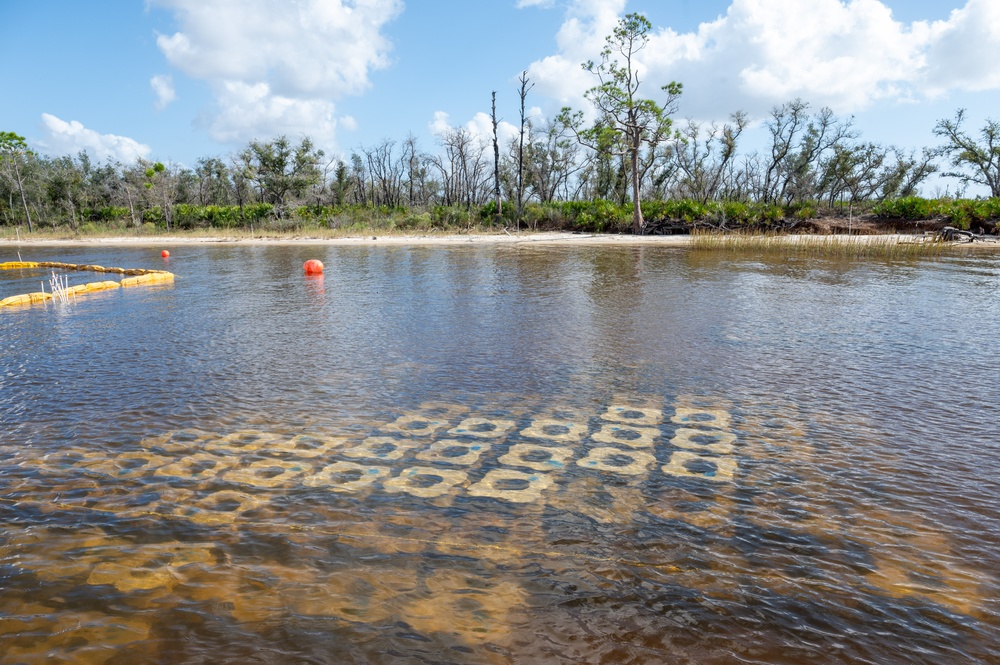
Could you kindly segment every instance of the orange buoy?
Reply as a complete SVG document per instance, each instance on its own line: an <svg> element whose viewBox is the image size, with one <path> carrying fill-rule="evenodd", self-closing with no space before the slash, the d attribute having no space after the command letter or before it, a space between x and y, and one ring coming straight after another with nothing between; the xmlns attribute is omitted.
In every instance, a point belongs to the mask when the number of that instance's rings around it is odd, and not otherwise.
<svg viewBox="0 0 1000 665"><path fill-rule="evenodd" d="M171 253L167 250L162 250L161 255L164 258L169 258L170 254Z"/></svg>
<svg viewBox="0 0 1000 665"><path fill-rule="evenodd" d="M323 274L324 266L320 260L311 259L304 262L304 273L308 275Z"/></svg>

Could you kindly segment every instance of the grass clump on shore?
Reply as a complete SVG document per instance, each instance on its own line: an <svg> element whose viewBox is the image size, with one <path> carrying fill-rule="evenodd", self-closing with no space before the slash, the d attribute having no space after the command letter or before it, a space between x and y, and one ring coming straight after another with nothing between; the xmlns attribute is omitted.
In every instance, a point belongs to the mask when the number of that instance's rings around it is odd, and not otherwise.
<svg viewBox="0 0 1000 665"><path fill-rule="evenodd" d="M747 256L806 257L837 259L878 259L897 260L939 256L952 250L952 244L919 237L893 236L849 236L831 235L827 236L735 233L695 232L692 236L690 250L698 252L722 252Z"/></svg>

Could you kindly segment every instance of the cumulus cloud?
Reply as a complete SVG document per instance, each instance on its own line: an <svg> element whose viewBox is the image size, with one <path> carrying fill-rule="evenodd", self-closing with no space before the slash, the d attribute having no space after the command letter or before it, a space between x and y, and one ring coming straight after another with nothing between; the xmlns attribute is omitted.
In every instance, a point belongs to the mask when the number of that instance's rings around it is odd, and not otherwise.
<svg viewBox="0 0 1000 665"><path fill-rule="evenodd" d="M201 121L216 140L224 142L237 142L255 138L268 138L277 134L306 135L322 142L331 140L335 134L337 122L333 103L323 99L291 97L273 93L268 83L247 84L240 82L226 82L221 84L216 106L210 113L203 114Z"/></svg>
<svg viewBox="0 0 1000 665"><path fill-rule="evenodd" d="M163 109L176 99L176 93L174 88L172 75L158 75L150 78L150 84L157 98L154 106L161 111Z"/></svg>
<svg viewBox="0 0 1000 665"><path fill-rule="evenodd" d="M453 128L450 121L450 116L447 112L441 111L437 111L428 126L431 132L436 136L442 136L452 130Z"/></svg>
<svg viewBox="0 0 1000 665"><path fill-rule="evenodd" d="M936 96L956 89L975 92L1000 89L1000 71L997 67L995 54L1000 53L1000 4L993 0L969 0L965 7L953 11L947 21L936 21L929 25L929 45L926 55L927 65L923 76L929 95Z"/></svg>
<svg viewBox="0 0 1000 665"><path fill-rule="evenodd" d="M138 142L130 138L111 134L101 134L74 120L68 122L44 112L41 116L42 126L45 136L37 142L43 152L60 155L73 154L84 151L98 160L111 159L129 163L148 156L151 152L150 146Z"/></svg>
<svg viewBox="0 0 1000 665"><path fill-rule="evenodd" d="M353 131L357 130L358 126L357 121L353 116L347 115L338 117L338 126L348 131Z"/></svg>
<svg viewBox="0 0 1000 665"><path fill-rule="evenodd" d="M558 53L533 63L529 66L529 75L536 86L536 92L555 100L561 105L579 105L583 91L594 85L593 77L581 68L581 63L596 59L604 46L605 35L609 34L625 10L626 0L575 0L567 6L566 17L556 36Z"/></svg>
<svg viewBox="0 0 1000 665"><path fill-rule="evenodd" d="M181 27L175 34L158 36L157 43L170 64L189 76L209 82L217 105L202 116L213 137L221 141L235 141L286 133L306 133L321 142L332 142L337 124L333 100L362 93L369 87L369 71L387 66L391 46L381 29L402 10L402 0L287 0L278 4L267 0L149 0L153 3L173 11Z"/></svg>
<svg viewBox="0 0 1000 665"><path fill-rule="evenodd" d="M684 83L681 112L694 117L717 118L740 108L760 117L774 106L799 96L817 106L829 106L839 113L852 113L882 100L901 100L938 95L951 90L979 90L1000 88L1000 72L985 54L1000 52L1000 4L993 0L970 0L945 21L904 24L894 19L890 9L878 0L733 0L724 16L683 34L666 27L655 26L648 44L636 59L642 80L653 83L644 94L655 98L658 86L674 80ZM597 58L605 40L624 11L625 0L577 0L571 4L557 40L558 53L533 63L528 70L539 92L564 104L583 106L582 93L595 84L595 79L581 68L580 63Z"/></svg>
<svg viewBox="0 0 1000 665"><path fill-rule="evenodd" d="M476 113L473 118L461 126L452 125L450 115L443 111L437 111L428 126L431 132L440 139L456 129L463 129L472 137L480 141L492 143L493 138L492 117L484 112ZM519 128L506 121L499 121L497 128L498 141L501 145L505 145L513 138L518 135Z"/></svg>

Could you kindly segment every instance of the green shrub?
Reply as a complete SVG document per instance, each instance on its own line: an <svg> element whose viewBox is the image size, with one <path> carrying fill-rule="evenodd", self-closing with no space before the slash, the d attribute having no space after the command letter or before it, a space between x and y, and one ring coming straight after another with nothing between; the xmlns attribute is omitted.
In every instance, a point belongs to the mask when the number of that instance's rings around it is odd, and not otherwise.
<svg viewBox="0 0 1000 665"><path fill-rule="evenodd" d="M709 206L700 202L692 200L683 199L670 202L673 203L671 217L682 221L689 224L699 220L705 219L709 210Z"/></svg>
<svg viewBox="0 0 1000 665"><path fill-rule="evenodd" d="M522 212L524 226L531 229L552 230L561 230L569 228L569 223L561 205L551 203L530 203L524 206Z"/></svg>
<svg viewBox="0 0 1000 665"><path fill-rule="evenodd" d="M433 224L436 228L464 228L469 226L472 221L469 211L460 206L447 206L439 205L433 207L430 212L431 217Z"/></svg>
<svg viewBox="0 0 1000 665"><path fill-rule="evenodd" d="M494 199L480 208L479 213L480 220L491 221L495 220L498 215L498 211L502 208L498 207L497 203Z"/></svg>
<svg viewBox="0 0 1000 665"><path fill-rule="evenodd" d="M435 227L431 214L426 213L411 213L399 216L395 223L395 227L402 230L429 230Z"/></svg>
<svg viewBox="0 0 1000 665"><path fill-rule="evenodd" d="M720 205L723 221L730 226L750 226L755 220L755 215L751 208L747 203L735 201L726 201Z"/></svg>
<svg viewBox="0 0 1000 665"><path fill-rule="evenodd" d="M173 210L174 215L173 221L176 228L188 230L200 226L199 221L199 213L202 207L198 206L185 204L177 204Z"/></svg>
<svg viewBox="0 0 1000 665"><path fill-rule="evenodd" d="M782 206L774 205L769 205L763 211L762 216L762 220L770 226L771 225L784 219L786 215L785 210Z"/></svg>
<svg viewBox="0 0 1000 665"><path fill-rule="evenodd" d="M905 197L903 198L886 200L875 205L872 210L873 214L881 218L900 219L911 221L919 221L934 218L939 212L939 202L918 197Z"/></svg>
<svg viewBox="0 0 1000 665"><path fill-rule="evenodd" d="M816 216L816 209L814 203L801 202L788 207L786 214L793 217L798 220L803 221L815 218Z"/></svg>
<svg viewBox="0 0 1000 665"><path fill-rule="evenodd" d="M243 218L254 222L259 222L272 215L275 206L265 203L257 203L255 204L244 205L243 210Z"/></svg>
<svg viewBox="0 0 1000 665"><path fill-rule="evenodd" d="M977 229L981 226L984 230L991 229L996 226L995 220L1000 220L1000 199L991 199L958 200L951 203L950 207L944 215L951 225L964 230Z"/></svg>
<svg viewBox="0 0 1000 665"><path fill-rule="evenodd" d="M142 212L142 221L151 223L157 226L165 226L166 222L162 209L157 205Z"/></svg>
<svg viewBox="0 0 1000 665"><path fill-rule="evenodd" d="M130 216L130 212L127 207L113 206L108 206L97 209L89 208L83 208L81 212L82 218L92 221L103 222L126 218Z"/></svg>
<svg viewBox="0 0 1000 665"><path fill-rule="evenodd" d="M631 224L632 210L631 205L621 206L611 201L600 199L590 201L584 201L564 202L556 205L561 209L562 217L561 227L584 232L622 232L628 230Z"/></svg>
<svg viewBox="0 0 1000 665"><path fill-rule="evenodd" d="M203 214L205 219L209 226L217 228L232 228L238 226L239 222L239 210L238 206L206 206Z"/></svg>

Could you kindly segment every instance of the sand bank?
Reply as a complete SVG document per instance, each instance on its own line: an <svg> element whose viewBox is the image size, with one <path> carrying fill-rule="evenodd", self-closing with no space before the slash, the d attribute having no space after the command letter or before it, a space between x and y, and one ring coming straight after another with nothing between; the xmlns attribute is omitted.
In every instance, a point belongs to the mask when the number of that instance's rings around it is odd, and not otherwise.
<svg viewBox="0 0 1000 665"><path fill-rule="evenodd" d="M251 245L255 244L300 245L454 245L491 244L653 244L667 246L686 246L690 241L690 236L641 236L610 234L546 233L521 232L497 234L452 234L366 235L335 237L317 237L305 235L226 236L174 235L130 237L81 237L76 239L16 238L0 238L0 246L22 245L47 246L80 246L93 245L148 246L198 244L222 244Z"/></svg>
<svg viewBox="0 0 1000 665"><path fill-rule="evenodd" d="M693 241L690 235L648 236L552 232L488 233L463 234L407 234L336 236L325 237L304 235L184 235L59 238L26 237L16 238L0 238L0 251L5 248L40 246L115 246L156 247L199 244L260 245L374 246L397 246L542 245L602 245L686 247ZM842 241L846 243L911 243L926 241L928 236L903 234L878 234L874 235L789 235L780 237L783 242L794 243L818 242L823 243ZM978 242L974 243L956 243L954 246L981 249L1000 249L1000 242Z"/></svg>

